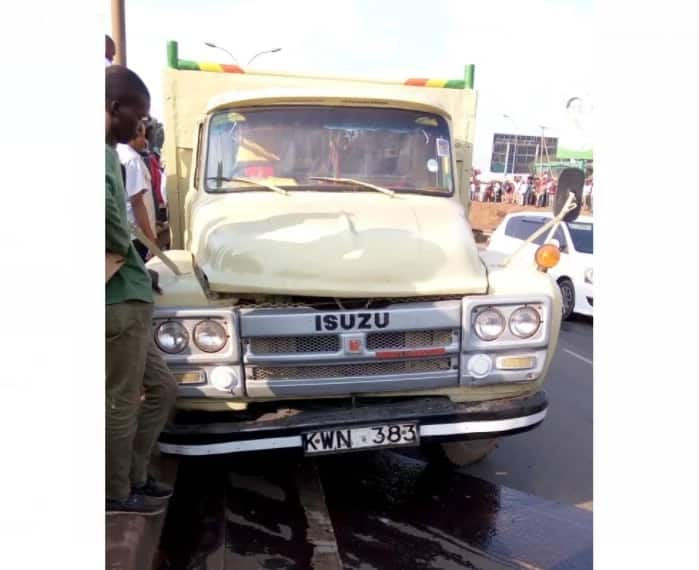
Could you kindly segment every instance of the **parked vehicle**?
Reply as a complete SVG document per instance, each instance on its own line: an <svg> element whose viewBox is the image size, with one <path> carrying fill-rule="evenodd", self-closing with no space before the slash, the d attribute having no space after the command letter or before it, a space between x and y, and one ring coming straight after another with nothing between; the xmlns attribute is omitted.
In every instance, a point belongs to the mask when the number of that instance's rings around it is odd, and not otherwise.
<svg viewBox="0 0 699 570"><path fill-rule="evenodd" d="M256 72L232 66L181 61L172 42L164 82L167 138L165 145L173 250L147 264L158 276L162 294L157 297L153 334L179 384L177 415L161 436L160 449L168 454L201 455L296 447L308 455L387 447L420 445L456 465L481 459L492 447L492 439L531 429L545 419L548 401L542 387L556 347L562 314L559 290L545 272L514 266L485 270L468 223L468 196L476 98L466 79L450 81L418 79L397 82Z"/></svg>
<svg viewBox="0 0 699 570"><path fill-rule="evenodd" d="M574 221L561 223L553 236L560 248L561 258L558 264L550 270L550 274L557 282L561 292L563 309L563 318L567 319L574 313L593 316L593 218L589 216L581 216ZM527 238L551 219L552 213L526 212L508 214L490 237L487 249L505 254L510 254L520 247ZM546 232L527 246L532 254L547 237Z"/></svg>

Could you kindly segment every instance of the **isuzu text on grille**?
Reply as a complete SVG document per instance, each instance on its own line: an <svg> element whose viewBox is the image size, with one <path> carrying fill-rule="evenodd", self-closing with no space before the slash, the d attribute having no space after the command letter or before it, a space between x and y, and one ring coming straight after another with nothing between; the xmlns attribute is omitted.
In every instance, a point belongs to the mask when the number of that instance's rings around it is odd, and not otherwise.
<svg viewBox="0 0 699 570"><path fill-rule="evenodd" d="M361 329L368 330L375 328L383 329L389 325L390 320L390 316L388 312L380 313L361 313L332 315L317 315L315 318L315 331L325 331Z"/></svg>

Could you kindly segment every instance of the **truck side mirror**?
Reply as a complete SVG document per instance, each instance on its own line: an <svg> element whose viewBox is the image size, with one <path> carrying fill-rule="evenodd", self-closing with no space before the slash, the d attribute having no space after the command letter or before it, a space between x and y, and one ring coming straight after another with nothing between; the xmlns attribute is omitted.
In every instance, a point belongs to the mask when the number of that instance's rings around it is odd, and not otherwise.
<svg viewBox="0 0 699 570"><path fill-rule="evenodd" d="M579 216L582 206L582 192L584 184L585 176L583 171L577 168L567 168L559 175L558 185L553 206L553 213L555 217L561 212L571 192L575 195L576 207L562 218L566 222L572 222Z"/></svg>

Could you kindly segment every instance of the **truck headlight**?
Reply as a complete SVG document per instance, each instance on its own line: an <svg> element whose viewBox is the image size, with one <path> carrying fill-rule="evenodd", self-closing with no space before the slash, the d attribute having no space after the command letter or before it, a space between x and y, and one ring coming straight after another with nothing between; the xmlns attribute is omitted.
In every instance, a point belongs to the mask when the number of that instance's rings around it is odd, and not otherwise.
<svg viewBox="0 0 699 570"><path fill-rule="evenodd" d="M479 338L486 341L490 341L499 337L505 329L506 323L504 318L500 312L493 308L488 308L479 312L474 321L474 330Z"/></svg>
<svg viewBox="0 0 699 570"><path fill-rule="evenodd" d="M155 332L155 341L159 348L165 352L171 354L176 354L181 352L189 345L189 335L185 327L180 323L176 321L166 321L158 326Z"/></svg>
<svg viewBox="0 0 699 570"><path fill-rule="evenodd" d="M216 321L210 320L200 321L194 328L193 337L195 345L201 350L208 353L212 353L220 351L226 345L227 336L224 327Z"/></svg>
<svg viewBox="0 0 699 570"><path fill-rule="evenodd" d="M535 334L541 323L541 319L539 314L534 308L525 306L517 309L511 314L509 321L509 327L511 332L516 336L520 338L528 338Z"/></svg>
<svg viewBox="0 0 699 570"><path fill-rule="evenodd" d="M584 280L586 283L593 284L593 268L586 268L584 274Z"/></svg>

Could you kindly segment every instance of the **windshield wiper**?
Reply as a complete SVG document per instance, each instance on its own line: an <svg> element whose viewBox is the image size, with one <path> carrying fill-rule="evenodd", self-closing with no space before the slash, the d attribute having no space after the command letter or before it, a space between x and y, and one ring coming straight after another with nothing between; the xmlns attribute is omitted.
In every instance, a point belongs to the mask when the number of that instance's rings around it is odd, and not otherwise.
<svg viewBox="0 0 699 570"><path fill-rule="evenodd" d="M242 177L208 177L207 180L213 180L225 182L241 182L246 183L271 190L283 195L288 196L289 194L286 190L270 184L256 180Z"/></svg>
<svg viewBox="0 0 699 570"><path fill-rule="evenodd" d="M349 178L342 178L326 177L314 176L312 177L308 177L309 180L313 180L342 183L351 184L375 190L388 195L394 197L396 193L392 190L365 182Z"/></svg>

